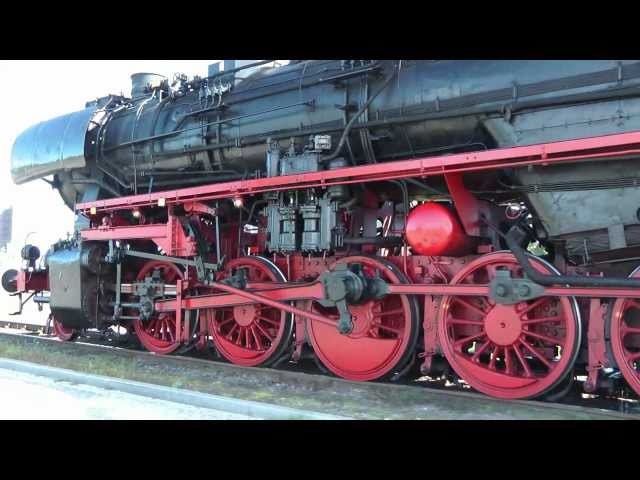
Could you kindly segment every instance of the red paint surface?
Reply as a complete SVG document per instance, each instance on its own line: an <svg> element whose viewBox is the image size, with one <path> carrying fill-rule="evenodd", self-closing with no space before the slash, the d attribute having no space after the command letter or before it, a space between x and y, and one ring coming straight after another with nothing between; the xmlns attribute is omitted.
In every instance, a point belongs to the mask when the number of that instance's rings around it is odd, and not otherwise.
<svg viewBox="0 0 640 480"><path fill-rule="evenodd" d="M465 234L454 212L445 206L437 203L430 202L420 205L412 210L408 217L406 228L406 235L407 241L415 253L430 256L453 255L462 255L468 252L471 243Z"/></svg>

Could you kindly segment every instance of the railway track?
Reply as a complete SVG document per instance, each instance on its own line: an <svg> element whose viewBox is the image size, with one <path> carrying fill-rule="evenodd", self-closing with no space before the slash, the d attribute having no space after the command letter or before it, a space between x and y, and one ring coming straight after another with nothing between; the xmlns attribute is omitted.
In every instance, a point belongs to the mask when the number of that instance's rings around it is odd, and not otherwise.
<svg viewBox="0 0 640 480"><path fill-rule="evenodd" d="M18 322L0 322L0 343L8 341L15 345L28 346L37 345L79 355L93 355L99 352L140 363L146 368L150 364L176 372L178 376L190 376L192 371L204 369L208 372L215 370L217 380L232 383L234 388L262 391L266 385L285 386L278 401L286 401L286 395L315 396L320 392L361 399L371 398L377 401L391 403L383 408L394 408L392 404L415 404L417 411L435 405L435 410L427 414L426 418L437 418L438 405L458 405L463 410L467 404L477 415L472 413L468 418L542 418L567 419L640 419L640 408L636 399L584 398L573 395L560 402L549 402L516 400L508 401L491 398L462 387L421 379L416 381L406 380L395 382L353 382L320 373L312 361L303 361L298 364L281 364L278 369L243 367L220 361L202 358L191 351L179 355L161 356L142 350L114 346L116 339L92 334L82 337L75 342L61 342L55 337L42 333L43 326L26 324ZM407 418L393 414L387 415L381 410L378 417L350 415L354 418ZM450 418L465 418L453 414Z"/></svg>

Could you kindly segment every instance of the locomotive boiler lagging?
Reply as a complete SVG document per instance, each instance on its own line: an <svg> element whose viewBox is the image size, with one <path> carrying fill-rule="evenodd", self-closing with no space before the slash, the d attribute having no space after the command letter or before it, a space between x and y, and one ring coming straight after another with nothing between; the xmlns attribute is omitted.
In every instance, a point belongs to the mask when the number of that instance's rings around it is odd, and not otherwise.
<svg viewBox="0 0 640 480"><path fill-rule="evenodd" d="M147 349L166 355L185 343L213 349L230 362L251 366L274 365L284 358L299 361L308 350L333 374L355 380L398 378L419 365L423 374L459 379L487 394L508 399L557 395L584 372L586 391L600 391L619 370L632 390L639 392L640 327L635 304L640 243L640 191L635 133L640 131L640 61L485 61L313 60L274 67L262 61L191 79L181 74L170 80L147 72L132 75L132 97L109 95L87 103L85 109L32 126L15 140L10 166L16 184L46 177L78 216L75 238L52 246L41 271L28 256L23 269L5 273L2 286L15 293L46 291L59 336L71 340L81 329L126 325ZM584 339L584 332L601 333L603 346Z"/></svg>

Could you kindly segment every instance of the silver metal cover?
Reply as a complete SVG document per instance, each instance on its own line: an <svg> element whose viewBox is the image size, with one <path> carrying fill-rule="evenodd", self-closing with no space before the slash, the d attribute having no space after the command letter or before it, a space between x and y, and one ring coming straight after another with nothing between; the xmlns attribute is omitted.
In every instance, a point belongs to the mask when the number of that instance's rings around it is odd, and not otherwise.
<svg viewBox="0 0 640 480"><path fill-rule="evenodd" d="M24 131L16 140L13 146L11 158L11 170L14 183L19 184L53 174L59 171L86 167L85 152L85 138L89 123L97 107L93 106L84 110L72 113L39 123Z"/></svg>

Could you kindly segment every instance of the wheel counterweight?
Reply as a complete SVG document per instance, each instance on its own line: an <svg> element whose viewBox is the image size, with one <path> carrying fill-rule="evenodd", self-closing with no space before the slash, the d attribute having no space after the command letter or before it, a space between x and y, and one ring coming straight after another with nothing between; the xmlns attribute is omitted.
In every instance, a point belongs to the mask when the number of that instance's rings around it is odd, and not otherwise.
<svg viewBox="0 0 640 480"><path fill-rule="evenodd" d="M534 398L545 394L561 383L570 372L577 356L580 338L580 319L574 298L544 297L511 305L496 304L487 297L448 296L443 298L438 313L439 341L446 358L459 377L475 389L493 397L512 399ZM512 278L523 278L522 270L512 254L504 252L497 252L479 258L472 262L452 279L451 284L488 284L495 276L498 269L510 270ZM532 262L536 269L544 273L556 273L551 266L532 256Z"/></svg>
<svg viewBox="0 0 640 480"><path fill-rule="evenodd" d="M317 322L307 321L307 329L314 351L323 364L333 373L348 380L365 381L379 379L394 374L403 368L415 352L419 326L418 317L418 306L414 297L406 295L390 295L381 300L371 300L359 305L349 305L354 327L348 335L340 334L335 327ZM383 258L362 256L354 256L341 259L332 266L332 271L338 263L361 264L365 275L371 277L379 276L386 281L395 284L409 282L399 269ZM325 308L314 302L312 310L338 320L338 314L336 308Z"/></svg>

